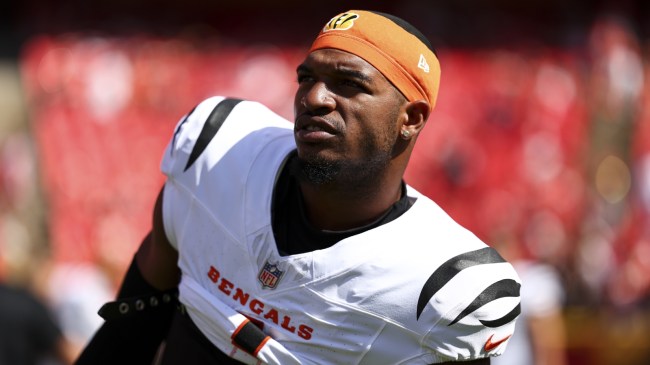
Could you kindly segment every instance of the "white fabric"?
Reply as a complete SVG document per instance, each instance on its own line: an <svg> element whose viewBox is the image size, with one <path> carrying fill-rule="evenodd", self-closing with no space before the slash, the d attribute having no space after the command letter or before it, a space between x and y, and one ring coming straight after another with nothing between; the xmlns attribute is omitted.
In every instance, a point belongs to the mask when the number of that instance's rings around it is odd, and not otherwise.
<svg viewBox="0 0 650 365"><path fill-rule="evenodd" d="M185 308L195 324L223 351L229 353L238 360L247 364L258 364L260 361L265 364L282 365L300 364L300 362L280 344L273 339L269 340L258 354L256 358L243 351L238 351L231 346L224 348L222 344L230 342L234 332L247 318L241 314L217 299L204 289L192 279L184 276L179 287L179 293L185 300Z"/></svg>
<svg viewBox="0 0 650 365"><path fill-rule="evenodd" d="M220 318L226 307L264 323L263 330L277 341L278 345L265 360L272 364L271 356L293 356L299 364L427 364L453 360L469 360L503 353L505 344L487 353L483 348L488 338L501 339L514 333L514 321L497 328L486 328L480 321L502 318L518 304L518 298L500 298L478 309L454 325L448 325L487 286L501 279L519 280L511 265L504 263L480 265L461 271L431 299L418 320L416 314L417 302L424 284L436 269L447 260L460 254L486 247L479 239L456 223L433 202L408 186L408 195L418 199L410 210L392 222L342 241L327 249L284 257L277 252L271 225L271 202L275 178L284 159L295 147L291 125L258 103L244 102L237 105L207 148L188 170L184 171L187 160L206 118L222 98L211 98L202 103L178 129L163 158L162 169L167 176L163 204L163 218L168 238L179 251L179 263L185 283L195 283L199 297L182 288L180 298L203 333L226 354L234 354L230 336L240 317ZM283 273L274 289L264 287L258 278L266 263L275 264Z"/></svg>

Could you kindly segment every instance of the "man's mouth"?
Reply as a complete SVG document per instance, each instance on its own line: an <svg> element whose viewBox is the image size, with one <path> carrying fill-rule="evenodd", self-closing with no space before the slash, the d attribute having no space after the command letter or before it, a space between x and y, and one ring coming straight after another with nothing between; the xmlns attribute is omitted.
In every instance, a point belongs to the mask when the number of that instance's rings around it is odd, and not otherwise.
<svg viewBox="0 0 650 365"><path fill-rule="evenodd" d="M296 119L295 135L298 142L313 143L322 142L337 135L338 131L333 124L321 117L316 117L307 115L303 115Z"/></svg>

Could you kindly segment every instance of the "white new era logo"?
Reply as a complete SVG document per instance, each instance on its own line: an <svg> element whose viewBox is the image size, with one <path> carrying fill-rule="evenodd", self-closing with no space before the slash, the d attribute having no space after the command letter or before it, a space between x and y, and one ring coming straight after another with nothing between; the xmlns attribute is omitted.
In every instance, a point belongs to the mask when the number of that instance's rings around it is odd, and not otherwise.
<svg viewBox="0 0 650 365"><path fill-rule="evenodd" d="M425 71L423 72L429 73L429 66L425 58L421 53L418 65L418 69L419 68Z"/></svg>

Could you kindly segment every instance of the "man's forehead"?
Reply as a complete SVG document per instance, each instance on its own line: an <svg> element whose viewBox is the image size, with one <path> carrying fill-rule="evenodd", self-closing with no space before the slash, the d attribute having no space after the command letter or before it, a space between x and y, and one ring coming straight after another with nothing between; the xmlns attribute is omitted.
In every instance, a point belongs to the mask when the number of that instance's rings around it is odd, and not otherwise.
<svg viewBox="0 0 650 365"><path fill-rule="evenodd" d="M320 69L346 73L350 72L359 73L362 78L372 78L380 76L383 78L383 75L372 65L362 58L354 54L345 51L334 49L321 49L309 53L304 62L297 69L306 68L315 71Z"/></svg>

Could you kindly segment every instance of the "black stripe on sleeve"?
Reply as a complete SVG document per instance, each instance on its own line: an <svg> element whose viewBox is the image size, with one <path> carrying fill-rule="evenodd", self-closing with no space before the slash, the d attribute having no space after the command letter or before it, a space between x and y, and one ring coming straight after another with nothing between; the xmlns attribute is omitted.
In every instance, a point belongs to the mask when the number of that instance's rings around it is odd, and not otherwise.
<svg viewBox="0 0 650 365"><path fill-rule="evenodd" d="M232 335L232 340L235 345L255 357L259 351L270 338L259 328L250 321L248 320L242 323Z"/></svg>
<svg viewBox="0 0 650 365"><path fill-rule="evenodd" d="M486 327L495 328L499 327L508 323L515 319L521 312L521 308L520 304L516 304L518 305L510 312L500 319L488 321L489 320L479 320L482 324L486 326Z"/></svg>
<svg viewBox="0 0 650 365"><path fill-rule="evenodd" d="M448 326L450 326L456 323L463 318L476 310L486 304L497 299L505 297L519 297L521 284L511 279L503 279L491 285L487 288L474 299L472 303L461 312Z"/></svg>
<svg viewBox="0 0 650 365"><path fill-rule="evenodd" d="M174 132L172 140L172 146L174 146L176 142L176 139L181 130L183 125L187 122L188 119L196 109L196 105L190 112L186 114L183 120L179 123ZM172 148L170 153L173 155L173 153L174 149Z"/></svg>
<svg viewBox="0 0 650 365"><path fill-rule="evenodd" d="M189 158L184 170L185 171L191 167L192 165L205 149L216 134L224 122L236 105L242 101L241 99L227 98L218 103L209 116L201 131L194 147L190 154Z"/></svg>
<svg viewBox="0 0 650 365"><path fill-rule="evenodd" d="M505 262L505 260L499 255L497 251L489 247L464 253L450 259L437 268L425 283L420 294L417 307L417 318L419 318L426 305L433 296L456 275L461 271L467 268L478 265Z"/></svg>

